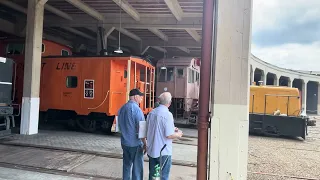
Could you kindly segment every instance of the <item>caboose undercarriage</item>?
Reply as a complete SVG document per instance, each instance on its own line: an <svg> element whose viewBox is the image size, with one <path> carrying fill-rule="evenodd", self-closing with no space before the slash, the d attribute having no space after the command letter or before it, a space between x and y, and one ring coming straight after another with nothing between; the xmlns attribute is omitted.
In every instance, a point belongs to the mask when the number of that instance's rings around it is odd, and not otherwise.
<svg viewBox="0 0 320 180"><path fill-rule="evenodd" d="M45 112L40 112L39 120L43 122L50 122L50 121L54 122L59 121L65 123L70 130L75 130L79 129L85 132L89 132L90 133L100 130L108 134L112 133L111 132L111 128L114 120L114 116L107 116L106 114L102 113L90 113L88 116L78 115L73 111L61 110L57 110L51 109Z"/></svg>

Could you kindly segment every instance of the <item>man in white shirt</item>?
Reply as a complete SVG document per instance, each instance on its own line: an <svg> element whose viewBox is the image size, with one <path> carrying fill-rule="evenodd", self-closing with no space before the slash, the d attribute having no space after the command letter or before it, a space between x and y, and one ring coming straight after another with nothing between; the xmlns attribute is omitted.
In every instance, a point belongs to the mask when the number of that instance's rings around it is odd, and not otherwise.
<svg viewBox="0 0 320 180"><path fill-rule="evenodd" d="M158 98L159 102L159 106L150 112L147 118L147 152L149 159L149 180L152 180L152 177L155 173L155 166L160 163L160 152L162 148L166 145L166 146L162 152L162 156L161 161L162 162L161 167L163 166L161 180L169 180L169 176L172 162L171 160L172 152L172 141L173 139L182 137L182 132L177 129L174 125L174 121L172 113L170 112L168 108L171 104L172 95L168 92L163 92Z"/></svg>

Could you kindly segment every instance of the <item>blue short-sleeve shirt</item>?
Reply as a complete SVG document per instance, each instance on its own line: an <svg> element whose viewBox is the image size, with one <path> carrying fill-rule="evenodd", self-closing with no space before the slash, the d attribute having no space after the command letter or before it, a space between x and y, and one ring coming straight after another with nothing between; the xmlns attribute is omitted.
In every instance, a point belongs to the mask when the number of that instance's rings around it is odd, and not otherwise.
<svg viewBox="0 0 320 180"><path fill-rule="evenodd" d="M144 115L142 111L138 105L135 101L129 100L126 104L122 106L118 112L118 119L119 127L121 131L121 144L122 144L129 147L134 147L142 145L142 143L141 138L140 140L138 136L139 128L139 121L145 121Z"/></svg>

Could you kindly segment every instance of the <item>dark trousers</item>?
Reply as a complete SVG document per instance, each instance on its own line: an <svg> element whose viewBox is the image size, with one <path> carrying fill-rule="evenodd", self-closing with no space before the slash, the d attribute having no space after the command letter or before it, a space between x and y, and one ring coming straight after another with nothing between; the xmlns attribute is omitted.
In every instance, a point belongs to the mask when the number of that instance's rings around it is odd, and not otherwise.
<svg viewBox="0 0 320 180"><path fill-rule="evenodd" d="M133 147L129 147L124 145L122 145L123 153L123 180L143 180L143 148L140 146Z"/></svg>
<svg viewBox="0 0 320 180"><path fill-rule="evenodd" d="M172 161L171 156L162 156L161 161L161 167L163 167L161 174L161 180L169 180L170 171L172 163ZM149 159L149 180L152 180L152 176L155 174L155 167L158 163L160 166L160 157L158 158L153 158L149 156L148 155Z"/></svg>

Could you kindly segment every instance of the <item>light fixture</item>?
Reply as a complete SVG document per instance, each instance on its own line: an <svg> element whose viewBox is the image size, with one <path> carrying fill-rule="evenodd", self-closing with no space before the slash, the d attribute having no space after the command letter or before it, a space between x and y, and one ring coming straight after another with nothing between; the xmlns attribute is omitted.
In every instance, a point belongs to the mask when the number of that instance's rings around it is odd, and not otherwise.
<svg viewBox="0 0 320 180"><path fill-rule="evenodd" d="M118 49L117 49L113 52L120 54L124 53L123 52L120 47L120 35L121 31L120 33L121 29L121 16L122 4L122 0L118 0L120 1L120 9L119 7L120 10L120 14L119 12L120 16L120 22L119 27L120 25L118 32L119 30L119 39L118 37L119 41L119 45Z"/></svg>
<svg viewBox="0 0 320 180"><path fill-rule="evenodd" d="M0 57L0 62L2 63L6 63L6 58L2 57Z"/></svg>
<svg viewBox="0 0 320 180"><path fill-rule="evenodd" d="M114 51L115 53L122 54L123 52L120 48L120 47Z"/></svg>
<svg viewBox="0 0 320 180"><path fill-rule="evenodd" d="M168 69L164 66L162 66L161 69L163 70Z"/></svg>

